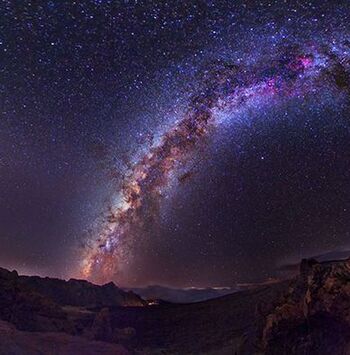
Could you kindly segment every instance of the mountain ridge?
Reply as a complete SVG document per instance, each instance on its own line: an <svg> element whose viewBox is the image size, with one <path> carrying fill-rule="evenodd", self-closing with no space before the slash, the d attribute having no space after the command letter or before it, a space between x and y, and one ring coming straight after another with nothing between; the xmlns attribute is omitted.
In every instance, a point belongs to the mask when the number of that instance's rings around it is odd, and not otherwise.
<svg viewBox="0 0 350 355"><path fill-rule="evenodd" d="M332 354L337 355L350 354L350 259L322 262L312 259L305 259L300 263L298 275L288 280L263 284L217 298L199 302L182 304L164 303L152 306L137 296L130 296L133 301L128 304L120 302L120 296L110 305L110 292L120 291L113 283L98 287L86 281L67 281L18 276L17 272L0 269L0 315L1 325L6 331L0 333L0 343L6 343L7 338L2 339L9 331L12 335L11 346L28 342L28 346L35 343L36 351L40 350L38 339L48 339L47 333L55 334L49 337L55 346L60 347L67 334L83 347L96 347L96 341L117 344L116 353L161 354L199 354L276 355L298 355L302 354L315 355ZM80 305L64 304L68 299L66 287L78 293L82 287L90 296L81 297ZM62 293L57 294L59 303L48 297L52 291L61 289ZM56 285L43 295L38 292L52 284ZM107 292L106 302L101 302L99 292ZM34 353L25 351L25 346L18 354L25 355ZM111 354L108 349L100 354ZM97 295L96 302L90 301ZM134 299L139 301L135 307ZM66 354L63 349L59 354Z"/></svg>

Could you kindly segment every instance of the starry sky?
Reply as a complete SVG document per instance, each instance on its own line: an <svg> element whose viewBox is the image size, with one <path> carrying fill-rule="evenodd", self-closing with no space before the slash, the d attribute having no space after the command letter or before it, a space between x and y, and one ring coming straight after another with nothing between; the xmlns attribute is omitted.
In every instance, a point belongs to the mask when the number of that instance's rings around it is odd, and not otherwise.
<svg viewBox="0 0 350 355"><path fill-rule="evenodd" d="M279 276L279 267L304 257L350 249L350 117L349 104L350 82L350 4L346 1L119 1L2 1L0 29L0 265L24 273L67 278L80 277L99 283L113 281L123 286L166 285L174 287L232 286L242 282L258 282Z"/></svg>

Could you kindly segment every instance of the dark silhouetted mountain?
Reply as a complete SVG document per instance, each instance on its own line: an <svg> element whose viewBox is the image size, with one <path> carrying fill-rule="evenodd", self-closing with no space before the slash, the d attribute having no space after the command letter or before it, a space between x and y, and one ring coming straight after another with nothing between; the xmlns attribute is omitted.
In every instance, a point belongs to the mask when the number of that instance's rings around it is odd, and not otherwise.
<svg viewBox="0 0 350 355"><path fill-rule="evenodd" d="M70 305L90 308L99 307L124 306L142 306L146 304L139 296L132 292L127 292L122 289L117 287L113 282L100 286L96 285L84 280L71 279L68 281L52 278L42 278L35 276L22 276L18 279L19 284L29 288L40 294L45 296L51 299L55 302L61 305Z"/></svg>
<svg viewBox="0 0 350 355"><path fill-rule="evenodd" d="M47 277L43 278L36 276L19 276L16 271L11 272L0 267L0 282L6 283L6 280L10 281L19 288L28 289L50 299L54 302L60 305L68 305L85 307L89 308L98 307L123 306L143 306L147 304L137 295L130 291L127 292L117 286L112 282L101 286L93 284L85 280L71 279L68 281Z"/></svg>
<svg viewBox="0 0 350 355"><path fill-rule="evenodd" d="M64 331L70 333L75 333L75 328L63 308L65 306L72 306L84 308L96 308L118 306L143 306L148 304L138 296L131 292L126 292L118 288L112 283L101 286L95 285L86 281L78 280L72 280L66 281L57 279L23 276L19 276L15 270L11 272L5 269L0 268L0 319L13 323L21 330L50 331Z"/></svg>

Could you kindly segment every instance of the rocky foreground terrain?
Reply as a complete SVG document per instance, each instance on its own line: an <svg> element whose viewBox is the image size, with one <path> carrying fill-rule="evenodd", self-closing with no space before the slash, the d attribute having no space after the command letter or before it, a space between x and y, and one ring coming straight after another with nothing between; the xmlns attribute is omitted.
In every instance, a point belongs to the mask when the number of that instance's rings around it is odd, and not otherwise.
<svg viewBox="0 0 350 355"><path fill-rule="evenodd" d="M45 278L19 276L15 273L0 268L0 354L193 354L316 354L350 354L350 260L325 262L321 263L311 259L302 261L299 275L293 279L260 286L208 301L189 304L176 304L162 303L156 306L150 306L134 293L123 291L113 284L97 286L85 281L73 280L67 281Z"/></svg>

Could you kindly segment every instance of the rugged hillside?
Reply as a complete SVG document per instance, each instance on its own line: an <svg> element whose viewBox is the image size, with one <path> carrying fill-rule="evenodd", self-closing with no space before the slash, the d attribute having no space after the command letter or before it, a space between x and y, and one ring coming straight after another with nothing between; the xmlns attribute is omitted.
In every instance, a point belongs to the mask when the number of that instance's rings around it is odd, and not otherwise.
<svg viewBox="0 0 350 355"><path fill-rule="evenodd" d="M10 272L8 270L0 268L0 284L5 286L10 284L14 285L20 290L30 290L60 305L67 305L85 307L89 308L119 306L143 306L147 304L139 296L132 292L127 292L117 287L113 282L100 286L96 285L84 280L71 279L68 281L52 278L43 278L36 276L19 276L16 271Z"/></svg>
<svg viewBox="0 0 350 355"><path fill-rule="evenodd" d="M124 306L143 306L147 304L139 296L132 292L127 292L117 287L113 282L100 286L96 285L84 280L71 279L67 281L51 278L46 278L22 276L18 278L19 285L29 288L61 305L67 305L91 308L101 307Z"/></svg>
<svg viewBox="0 0 350 355"><path fill-rule="evenodd" d="M331 261L320 263L315 260L311 259L302 261L300 268L300 274L276 308L265 317L265 323L262 329L262 348L266 354L350 354L350 259L343 261Z"/></svg>
<svg viewBox="0 0 350 355"><path fill-rule="evenodd" d="M11 272L5 269L0 269L0 319L10 322L15 325L18 329L33 331L62 331L72 334L79 334L85 326L81 322L85 323L85 318L89 308L95 308L99 309L103 307L118 306L143 306L147 303L132 292L126 292L120 289L111 283L103 286L97 286L85 281L71 280L67 282L63 280L35 277L19 276L16 271ZM72 306L77 307L84 310L84 313L80 312L78 319L75 312L72 311Z"/></svg>
<svg viewBox="0 0 350 355"><path fill-rule="evenodd" d="M260 316L260 309L271 309L288 290L291 281L286 281L239 292L207 301L188 304L167 304L159 306L139 308L110 308L110 323L112 329L116 327L124 328L128 327L134 329L134 336L129 339L130 346L139 350L148 350L151 355L161 351L165 354L247 354L252 355L260 336L257 332L257 320Z"/></svg>
<svg viewBox="0 0 350 355"><path fill-rule="evenodd" d="M299 275L291 280L263 285L208 301L189 304L165 304L143 307L121 306L125 296L118 295L115 305L110 305L117 288L113 284L102 287L79 281L66 281L22 277L4 270L0 271L0 318L15 325L17 329L11 328L11 339L7 335L8 322L2 327L7 331L0 332L0 344L10 344L11 349L17 344L22 347L20 352L13 354L33 354L23 350L23 344L34 342L36 347L49 341L58 349L65 349L61 343L68 340L87 348L91 342L91 349L95 349L96 341L102 341L105 345L98 354L112 354L106 343L120 344L115 351L128 351L143 354L235 354L251 355L266 354L272 355L295 354L315 355L332 354L350 354L350 260L340 261L330 261L321 263L311 259L302 261ZM132 305L142 305L145 303L135 295L131 295ZM67 354L66 350L59 350L56 354ZM107 295L105 304L102 295L104 291Z"/></svg>
<svg viewBox="0 0 350 355"><path fill-rule="evenodd" d="M160 307L137 309L112 309L110 317L111 327L131 327L136 331L132 343L133 347L140 349L165 349L166 353L189 353L246 354L301 355L350 354L350 260L319 262L311 259L301 261L299 275L292 280L261 286L205 302L183 305L165 305Z"/></svg>

